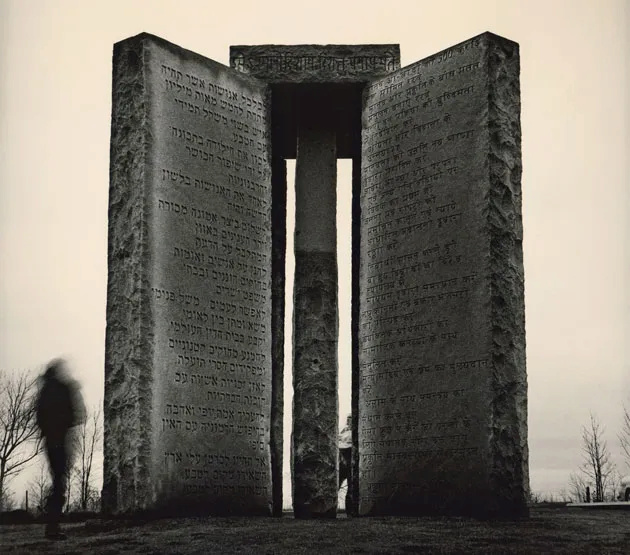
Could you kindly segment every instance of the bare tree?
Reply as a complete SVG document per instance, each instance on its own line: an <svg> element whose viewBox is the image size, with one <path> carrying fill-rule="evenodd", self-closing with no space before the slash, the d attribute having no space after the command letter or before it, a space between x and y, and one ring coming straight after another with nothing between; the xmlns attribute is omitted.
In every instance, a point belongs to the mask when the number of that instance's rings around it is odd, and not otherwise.
<svg viewBox="0 0 630 555"><path fill-rule="evenodd" d="M587 502L586 489L588 485L583 475L575 473L571 473L569 480L569 489L570 495L573 501L577 503Z"/></svg>
<svg viewBox="0 0 630 555"><path fill-rule="evenodd" d="M529 503L533 505L540 503L542 500L542 496L539 492L530 490L529 495Z"/></svg>
<svg viewBox="0 0 630 555"><path fill-rule="evenodd" d="M623 418L621 430L620 434L618 435L622 450L623 454L624 462L630 471L630 410L624 403L623 408Z"/></svg>
<svg viewBox="0 0 630 555"><path fill-rule="evenodd" d="M621 487L621 483L622 477L620 473L615 469L611 474L609 479L608 492L608 497L609 501L618 501L619 492Z"/></svg>
<svg viewBox="0 0 630 555"><path fill-rule="evenodd" d="M8 490L8 488L4 488L6 489L0 495L0 507L2 507L1 511L11 511L15 509L16 505L14 492Z"/></svg>
<svg viewBox="0 0 630 555"><path fill-rule="evenodd" d="M9 479L15 475L30 461L36 456L39 450L39 437L35 413L35 399L37 392L37 383L28 372L7 374L4 370L0 370L0 510L2 510L2 502L8 498L6 490Z"/></svg>
<svg viewBox="0 0 630 555"><path fill-rule="evenodd" d="M600 502L604 501L607 487L610 478L615 469L614 465L610 459L610 453L607 447L607 443L603 436L604 430L595 416L591 413L590 418L590 426L582 428L582 448L584 459L582 466L582 471L588 477L595 487L593 498L594 502Z"/></svg>
<svg viewBox="0 0 630 555"><path fill-rule="evenodd" d="M568 503L572 501L572 496L570 492L565 488L562 488L559 492L559 501L563 503Z"/></svg>
<svg viewBox="0 0 630 555"><path fill-rule="evenodd" d="M32 506L39 512L44 512L47 499L50 494L52 484L51 483L49 472L45 461L41 460L36 474L33 479L28 484L28 490L30 494Z"/></svg>
<svg viewBox="0 0 630 555"><path fill-rule="evenodd" d="M77 427L75 438L76 461L75 474L79 490L78 495L79 496L78 503L82 511L86 511L90 502L96 491L91 485L94 452L102 437L101 412L100 403L91 412L91 416L85 419L81 425Z"/></svg>

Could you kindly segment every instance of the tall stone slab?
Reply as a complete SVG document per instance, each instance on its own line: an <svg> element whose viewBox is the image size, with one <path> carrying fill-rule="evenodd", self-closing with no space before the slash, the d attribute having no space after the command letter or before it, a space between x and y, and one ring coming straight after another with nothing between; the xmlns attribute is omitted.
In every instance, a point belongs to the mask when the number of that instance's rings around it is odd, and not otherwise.
<svg viewBox="0 0 630 555"><path fill-rule="evenodd" d="M286 235L286 214L287 180L286 161L274 155L272 162L272 305L272 388L271 431L270 435L272 466L273 500L273 516L283 516L283 467L284 403L284 352L285 342L284 333L285 311L285 297Z"/></svg>
<svg viewBox="0 0 630 555"><path fill-rule="evenodd" d="M292 450L293 507L296 518L332 518L336 517L338 482L338 320L336 236L336 141L334 129L329 123L326 106L313 101L303 105L299 124L295 182L296 216L294 247L295 253L293 352L293 405Z"/></svg>
<svg viewBox="0 0 630 555"><path fill-rule="evenodd" d="M517 44L488 32L400 70L370 85L365 92L363 113L359 327L359 463L360 510L361 515L425 513L520 516L527 513L528 467L521 198L519 55Z"/></svg>
<svg viewBox="0 0 630 555"><path fill-rule="evenodd" d="M271 182L268 89L262 83L153 36L144 34L115 44L111 148L105 394L104 480L103 497L105 511L116 513L146 510L219 514L271 514L272 494L270 439L271 388Z"/></svg>

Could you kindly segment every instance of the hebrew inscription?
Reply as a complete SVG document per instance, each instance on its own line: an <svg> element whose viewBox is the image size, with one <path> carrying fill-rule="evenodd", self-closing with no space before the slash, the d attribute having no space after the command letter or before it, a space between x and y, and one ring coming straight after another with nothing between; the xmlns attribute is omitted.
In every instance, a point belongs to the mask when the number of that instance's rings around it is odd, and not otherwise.
<svg viewBox="0 0 630 555"><path fill-rule="evenodd" d="M489 483L491 406L492 340L490 237L487 222L489 209L488 144L488 47L486 34L466 42L403 69L369 86L364 96L361 213L361 249L359 359L360 392L359 396L360 512L366 514L437 510L488 498Z"/></svg>
<svg viewBox="0 0 630 555"><path fill-rule="evenodd" d="M156 145L156 184L154 202L155 266L152 290L156 319L155 364L162 394L156 398L156 445L160 446L159 462L165 474L174 477L185 494L202 494L208 504L217 503L237 511L268 506L271 493L269 447L271 387L271 307L270 152L268 111L264 88L234 76L231 71L215 63L202 63L156 48L152 63L156 104L155 123Z"/></svg>
<svg viewBox="0 0 630 555"><path fill-rule="evenodd" d="M223 66L145 34L143 60L146 83L149 126L145 172L149 175L148 193L144 202L149 254L143 271L146 276L151 319L141 323L152 340L150 392L150 429L145 430L151 448L148 469L154 506L199 507L207 512L243 514L270 514L272 489L269 439L271 398L271 181L268 101L266 87Z"/></svg>

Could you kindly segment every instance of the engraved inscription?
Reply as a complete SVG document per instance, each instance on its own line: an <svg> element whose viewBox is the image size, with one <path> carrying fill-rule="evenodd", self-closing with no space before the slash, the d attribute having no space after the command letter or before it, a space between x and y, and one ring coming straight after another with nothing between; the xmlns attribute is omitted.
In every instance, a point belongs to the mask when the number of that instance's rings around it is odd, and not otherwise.
<svg viewBox="0 0 630 555"><path fill-rule="evenodd" d="M230 51L230 66L240 72L261 78L269 82L363 81L373 78L386 75L400 67L400 54L398 45L392 44L375 45L305 45L283 46L276 45L256 46L231 46Z"/></svg>
<svg viewBox="0 0 630 555"><path fill-rule="evenodd" d="M459 458L479 456L479 428L485 425L483 412L477 408L485 377L491 366L483 319L486 309L486 245L482 244L483 213L473 194L483 178L482 133L475 123L484 105L485 75L481 41L477 38L396 72L370 85L364 95L361 218L361 275L359 332L360 394L359 446L362 503L369 504L424 488L425 481L456 472Z"/></svg>
<svg viewBox="0 0 630 555"><path fill-rule="evenodd" d="M156 390L154 442L163 450L155 463L161 474L173 482L168 486L186 495L208 495L220 498L230 497L229 504L236 506L257 504L252 498L260 497L259 506L266 507L271 494L269 444L271 388L270 331L271 315L271 226L270 161L268 107L264 88L220 66L189 60L161 51L153 60L154 87L160 100L156 105L154 136L156 146L152 210L155 239L153 254L155 266L150 286L156 322L155 341Z"/></svg>
<svg viewBox="0 0 630 555"><path fill-rule="evenodd" d="M277 72L284 73L300 71L324 71L344 73L380 71L393 71L397 66L395 57L391 56L332 56L328 55L306 56L297 56L286 54L276 55L246 56L240 55L233 58L233 65L238 71L253 72Z"/></svg>

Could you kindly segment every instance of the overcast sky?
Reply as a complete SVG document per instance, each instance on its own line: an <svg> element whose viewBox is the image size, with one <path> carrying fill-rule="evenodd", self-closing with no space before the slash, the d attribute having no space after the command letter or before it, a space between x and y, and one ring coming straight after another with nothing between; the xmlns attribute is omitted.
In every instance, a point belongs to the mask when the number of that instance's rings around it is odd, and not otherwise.
<svg viewBox="0 0 630 555"><path fill-rule="evenodd" d="M605 426L610 449L618 457L617 433L624 399L630 405L630 278L629 98L630 4L622 0L432 1L324 1L312 2L243 0L239 2L110 0L106 2L0 0L0 369L36 369L60 353L68 356L90 406L102 400L107 262L107 216L111 98L112 43L146 31L227 65L230 44L399 43L403 66L488 30L520 43L521 64L524 244L531 488L535 491L560 491L580 462L580 431L593 411ZM340 254L342 328L349 330L349 255ZM349 410L348 347L341 352L340 406L342 415ZM339 199L340 230L349 229L349 199ZM342 333L341 343L349 347L348 331ZM350 246L340 243L340 253Z"/></svg>

